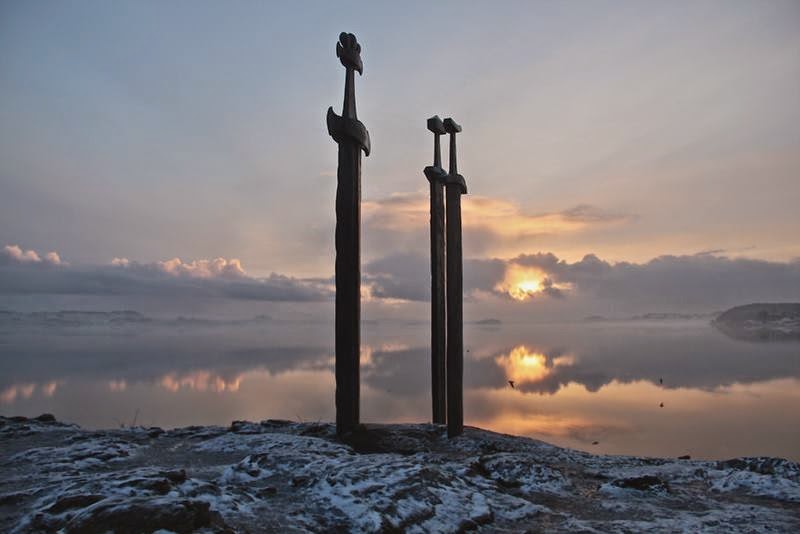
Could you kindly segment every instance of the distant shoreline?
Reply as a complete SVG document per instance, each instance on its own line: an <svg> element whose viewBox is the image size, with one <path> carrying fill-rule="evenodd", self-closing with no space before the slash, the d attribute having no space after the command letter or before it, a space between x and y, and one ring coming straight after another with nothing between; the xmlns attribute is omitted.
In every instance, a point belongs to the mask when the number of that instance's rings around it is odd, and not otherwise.
<svg viewBox="0 0 800 534"><path fill-rule="evenodd" d="M713 326L725 334L735 339L760 342L765 341L800 341L800 303L756 303L735 307L725 311L712 321Z"/></svg>

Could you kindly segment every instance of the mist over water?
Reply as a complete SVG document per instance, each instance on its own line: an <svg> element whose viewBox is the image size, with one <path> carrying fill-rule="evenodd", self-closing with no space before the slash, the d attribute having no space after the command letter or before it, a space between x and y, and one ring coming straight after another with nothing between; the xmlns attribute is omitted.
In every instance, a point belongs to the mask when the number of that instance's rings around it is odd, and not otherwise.
<svg viewBox="0 0 800 534"><path fill-rule="evenodd" d="M730 339L711 327L707 319L527 324L465 325L465 424L542 439L553 443L601 453L718 458L745 455L774 455L800 460L800 343L749 343ZM137 424L169 427L199 424L229 424L232 420L278 418L307 421L334 420L333 322L285 321L262 316L234 320L158 318L131 313L3 313L0 322L0 411L5 415L36 415L46 412L90 428ZM364 323L362 338L362 419L367 422L430 421L429 324L395 320Z"/></svg>

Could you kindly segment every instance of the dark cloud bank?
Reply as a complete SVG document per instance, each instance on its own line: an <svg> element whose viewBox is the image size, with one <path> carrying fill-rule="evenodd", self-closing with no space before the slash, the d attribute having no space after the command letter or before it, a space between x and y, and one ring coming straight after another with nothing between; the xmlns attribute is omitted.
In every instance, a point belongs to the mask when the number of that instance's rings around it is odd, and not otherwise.
<svg viewBox="0 0 800 534"><path fill-rule="evenodd" d="M237 260L216 259L184 263L177 259L146 264L117 259L108 266L72 266L61 261L55 262L41 259L33 250L27 256L18 254L18 247L7 247L0 251L0 295L71 295L114 296L137 295L163 297L202 297L262 301L280 301L303 302L329 300L333 294L329 286L315 280L304 280L273 273L269 277L255 278L246 275Z"/></svg>
<svg viewBox="0 0 800 534"><path fill-rule="evenodd" d="M697 309L722 308L752 301L783 301L800 299L800 260L777 262L748 259L735 259L707 253L683 256L661 256L643 264L625 262L610 263L590 254L571 264L549 252L518 256L510 260L488 259L464 260L464 286L466 292L490 294L505 297L496 287L504 280L507 270L514 268L530 268L542 273L544 290L530 300L535 301L554 297L583 302L587 300L625 303L632 308L661 309ZM373 295L412 300L425 300L429 298L427 257L414 255L396 255L366 264L373 288Z"/></svg>
<svg viewBox="0 0 800 534"><path fill-rule="evenodd" d="M464 265L464 288L469 300L488 296L500 302L511 299L500 287L508 272L517 269L529 269L540 274L543 289L523 305L557 301L591 310L590 303L619 303L619 309L646 310L714 310L749 302L800 300L800 260L785 262L730 258L712 253L683 256L662 256L641 264L625 262L611 263L590 254L572 264L551 253L536 253L505 260L495 259L466 259ZM40 256L35 251L24 251L17 247L6 247L0 251L0 295L138 295L162 297L201 297L256 301L314 302L331 300L333 293L333 279L302 279L276 274L261 278L248 277L237 260L214 259L185 263L177 259L144 264L119 259L106 266L73 266L63 261L56 253ZM366 263L362 272L374 299L396 299L422 302L429 299L429 259L424 255L396 254Z"/></svg>

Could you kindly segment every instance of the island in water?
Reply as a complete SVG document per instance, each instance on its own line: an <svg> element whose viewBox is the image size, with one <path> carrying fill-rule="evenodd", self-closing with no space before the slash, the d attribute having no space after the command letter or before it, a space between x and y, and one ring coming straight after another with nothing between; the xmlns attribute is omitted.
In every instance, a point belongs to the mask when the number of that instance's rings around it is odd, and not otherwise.
<svg viewBox="0 0 800 534"><path fill-rule="evenodd" d="M754 303L732 308L720 314L711 322L715 327L727 335L734 338L751 341L800 341L800 303Z"/></svg>

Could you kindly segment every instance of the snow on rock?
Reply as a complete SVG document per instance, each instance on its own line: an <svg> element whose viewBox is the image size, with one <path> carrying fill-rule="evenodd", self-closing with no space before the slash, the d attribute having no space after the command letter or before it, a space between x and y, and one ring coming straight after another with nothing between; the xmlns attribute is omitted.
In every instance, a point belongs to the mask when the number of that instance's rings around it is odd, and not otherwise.
<svg viewBox="0 0 800 534"><path fill-rule="evenodd" d="M78 425L67 424L58 422L52 414L43 414L35 418L29 418L17 416L8 418L0 416L0 439L8 437L16 437L51 431L61 431L67 429L78 429Z"/></svg>
<svg viewBox="0 0 800 534"><path fill-rule="evenodd" d="M767 497L790 502L800 503L800 465L783 459L758 457L756 458L742 458L718 462L715 470L709 472L712 489L719 492L740 491L753 495Z"/></svg>
<svg viewBox="0 0 800 534"><path fill-rule="evenodd" d="M487 531L719 531L800 530L800 465L777 458L742 458L716 462L597 455L556 447L539 441L468 428L460 438L448 440L444 427L433 425L369 425L339 441L333 425L269 420L257 423L235 421L230 427L192 427L170 430L140 428L90 432L49 419L0 418L0 531L128 532L333 531L375 532L386 531L428 532Z"/></svg>

